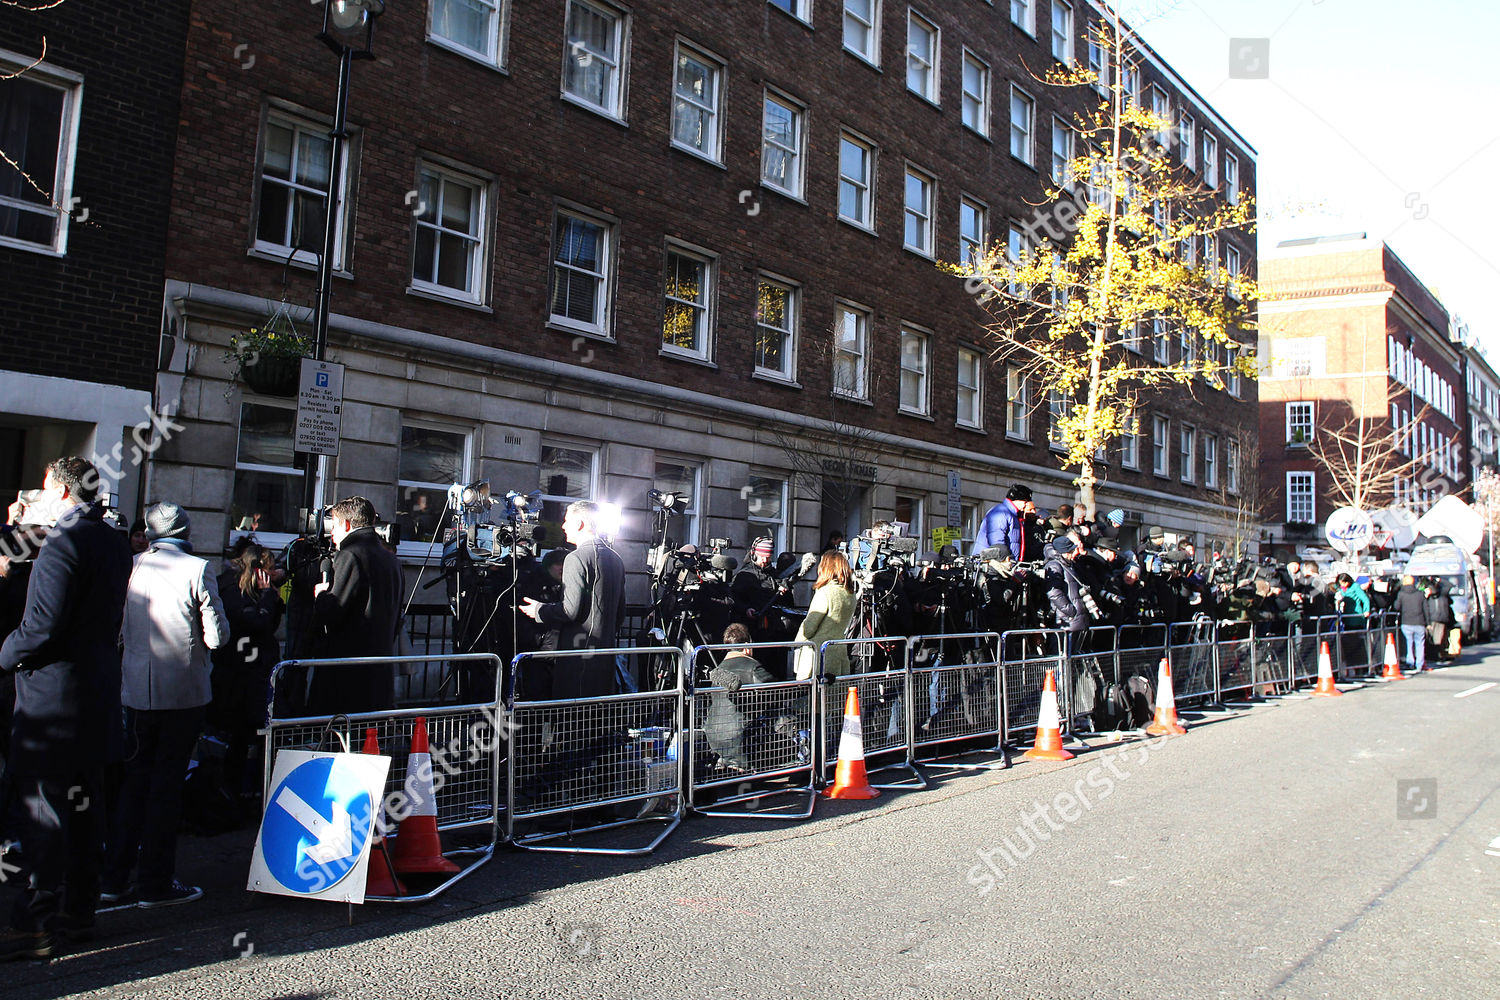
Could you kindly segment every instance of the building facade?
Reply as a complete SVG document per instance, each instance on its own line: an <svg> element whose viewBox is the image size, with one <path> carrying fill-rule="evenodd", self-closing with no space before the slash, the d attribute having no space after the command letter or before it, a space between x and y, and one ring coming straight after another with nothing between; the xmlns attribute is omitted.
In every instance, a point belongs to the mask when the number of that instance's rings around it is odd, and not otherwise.
<svg viewBox="0 0 1500 1000"><path fill-rule="evenodd" d="M1091 58L1086 32L1099 11L1085 2L903 5L875 0L626 5L596 0L540 5L432 0L390 7L377 24L374 60L353 67L350 155L341 177L329 356L347 366L341 447L322 497L361 493L423 541L435 536L448 484L488 478L496 490L542 491L550 523L569 498L609 499L623 507L628 563L648 540L648 489L683 489L693 502L672 533L678 542L773 535L777 549L816 550L830 530L853 533L880 517L904 522L925 538L954 519L964 539L1013 481L1031 483L1046 508L1075 494L1048 443L1047 413L1008 372L992 366L975 297L936 264L1025 231L1071 138L1070 116L1099 97L1050 87L1034 76L1056 61ZM251 524L271 542L293 530L304 474L290 444L294 401L249 390L223 360L229 337L280 313L306 332L330 170L327 141L336 64L313 38L316 11L202 0L189 36L165 298L175 348L158 378L157 395L179 405L189 428L155 456L149 492L183 502L224 538ZM1137 438L1105 456L1100 506L1201 538L1219 533L1236 427L1254 431L1256 387L1249 381L1163 396ZM1254 196L1254 150L1144 47L1129 84L1181 123L1178 158L1227 197ZM1253 273L1253 237L1215 247L1228 264ZM427 546L408 540L402 554L418 560Z"/></svg>

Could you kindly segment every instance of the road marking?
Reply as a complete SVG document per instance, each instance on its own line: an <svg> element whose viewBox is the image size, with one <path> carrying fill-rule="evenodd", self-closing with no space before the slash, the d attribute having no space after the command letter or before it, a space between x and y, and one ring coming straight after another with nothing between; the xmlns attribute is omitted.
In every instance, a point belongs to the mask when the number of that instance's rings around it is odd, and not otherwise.
<svg viewBox="0 0 1500 1000"><path fill-rule="evenodd" d="M1472 688L1454 695L1453 698L1464 698L1486 691L1486 690L1500 686L1500 682L1488 682L1476 686Z"/></svg>
<svg viewBox="0 0 1500 1000"><path fill-rule="evenodd" d="M1500 836L1498 836L1490 842L1485 852L1487 855L1500 857Z"/></svg>

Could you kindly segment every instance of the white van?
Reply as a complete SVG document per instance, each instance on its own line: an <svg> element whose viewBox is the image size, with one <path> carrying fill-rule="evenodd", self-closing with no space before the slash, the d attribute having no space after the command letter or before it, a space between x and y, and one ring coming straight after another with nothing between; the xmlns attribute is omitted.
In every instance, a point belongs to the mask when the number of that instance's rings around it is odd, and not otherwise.
<svg viewBox="0 0 1500 1000"><path fill-rule="evenodd" d="M1485 630L1480 605L1479 589L1473 566L1467 554L1457 545L1445 541L1418 545L1412 551L1402 572L1418 578L1435 577L1443 579L1448 587L1456 625L1462 632L1467 643L1480 642Z"/></svg>

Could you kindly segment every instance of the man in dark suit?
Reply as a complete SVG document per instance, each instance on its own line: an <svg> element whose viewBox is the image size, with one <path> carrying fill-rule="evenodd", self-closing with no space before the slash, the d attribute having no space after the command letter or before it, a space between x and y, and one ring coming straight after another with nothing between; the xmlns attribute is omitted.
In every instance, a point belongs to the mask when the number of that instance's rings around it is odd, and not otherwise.
<svg viewBox="0 0 1500 1000"><path fill-rule="evenodd" d="M332 564L331 580L318 583L314 589L315 654L317 658L367 658L395 656L396 637L400 622L403 581L399 559L385 548L375 531L376 513L370 500L356 495L343 500L332 508L332 538L338 550ZM310 687L308 712L315 715L389 710L394 704L394 672L389 665L376 664L316 665Z"/></svg>
<svg viewBox="0 0 1500 1000"><path fill-rule="evenodd" d="M561 602L544 604L533 598L525 598L520 611L541 624L559 626L558 650L614 648L618 626L624 616L625 594L623 560L607 543L598 537L598 505L590 501L578 501L567 506L563 527L567 541L577 546L563 561L563 594ZM614 694L615 658L609 655L557 659L553 673L552 699L593 697Z"/></svg>
<svg viewBox="0 0 1500 1000"><path fill-rule="evenodd" d="M80 457L57 458L47 469L42 493L30 506L53 507L58 516L33 564L22 622L0 647L0 671L16 675L16 703L8 765L22 813L21 848L32 871L29 887L18 897L9 928L0 937L0 958L47 958L54 952L54 934L83 937L91 931L98 898L105 807L101 776L104 765L119 759L122 746L120 630L132 561L128 539L103 521L104 508L94 503L100 480L93 465ZM23 514L17 503L10 512L13 522Z"/></svg>

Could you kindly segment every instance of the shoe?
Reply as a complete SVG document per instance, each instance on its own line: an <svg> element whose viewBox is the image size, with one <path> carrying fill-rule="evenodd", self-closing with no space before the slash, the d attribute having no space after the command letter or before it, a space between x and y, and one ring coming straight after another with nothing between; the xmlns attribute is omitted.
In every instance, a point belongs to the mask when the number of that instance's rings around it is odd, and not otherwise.
<svg viewBox="0 0 1500 1000"><path fill-rule="evenodd" d="M199 887L185 885L174 879L167 889L149 893L143 892L137 905L141 908L155 908L191 902L202 898L205 892Z"/></svg>
<svg viewBox="0 0 1500 1000"><path fill-rule="evenodd" d="M84 942L92 940L95 934L95 919L93 914L74 914L60 913L53 920L52 929L57 936L69 942Z"/></svg>
<svg viewBox="0 0 1500 1000"><path fill-rule="evenodd" d="M130 888L111 888L100 893L99 902L95 912L128 906L134 906L137 901L135 890Z"/></svg>
<svg viewBox="0 0 1500 1000"><path fill-rule="evenodd" d="M0 932L0 961L16 959L31 959L44 960L49 959L54 955L55 943L52 934L46 931L24 931L8 928Z"/></svg>

